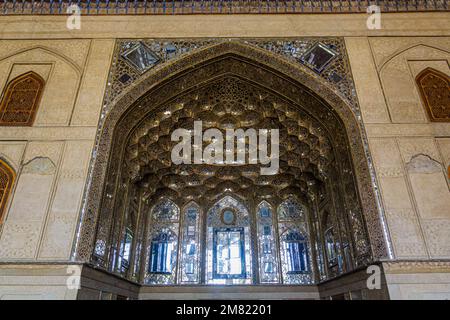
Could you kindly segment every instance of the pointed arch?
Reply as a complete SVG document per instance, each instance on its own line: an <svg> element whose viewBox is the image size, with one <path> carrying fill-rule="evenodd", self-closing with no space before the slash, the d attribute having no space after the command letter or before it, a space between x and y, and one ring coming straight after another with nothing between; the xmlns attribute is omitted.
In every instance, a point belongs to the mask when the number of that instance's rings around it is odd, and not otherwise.
<svg viewBox="0 0 450 320"><path fill-rule="evenodd" d="M45 83L44 79L39 75L32 71L31 71L18 76L9 82L5 88L0 105L0 125L5 126L32 126L37 112L42 95Z"/></svg>
<svg viewBox="0 0 450 320"><path fill-rule="evenodd" d="M157 203L153 208L151 212L152 212L152 220L167 221L175 221L179 220L180 214L180 210L177 204L171 200L167 198L164 198L157 202Z"/></svg>
<svg viewBox="0 0 450 320"><path fill-rule="evenodd" d="M200 264L201 242L201 217L202 213L201 208L195 201L191 201L182 207L182 224L180 228L181 242L180 247L180 255L178 265L179 265L178 269L179 283L188 284L198 284L200 281Z"/></svg>
<svg viewBox="0 0 450 320"><path fill-rule="evenodd" d="M422 100L430 121L435 122L450 122L450 77L443 73L435 69L428 67L420 72L416 77L416 81Z"/></svg>
<svg viewBox="0 0 450 320"><path fill-rule="evenodd" d="M35 51L33 50L38 50L44 53L52 56L68 64L77 74L77 75L81 76L82 72L81 68L77 62L58 50L41 45L35 45L24 48L20 49L0 58L0 62L3 62L11 58L25 53Z"/></svg>
<svg viewBox="0 0 450 320"><path fill-rule="evenodd" d="M283 283L292 284L312 283L313 279L312 265L311 240L308 223L306 208L296 197L291 196L278 205L277 211L280 254L281 271Z"/></svg>
<svg viewBox="0 0 450 320"><path fill-rule="evenodd" d="M420 43L412 45L411 45L404 47L398 50L397 51L386 58L381 62L379 68L378 68L380 71L386 67L392 60L401 55L405 53L414 49L422 47L428 49L445 54L449 54L450 52L444 49L445 48L440 48L436 46Z"/></svg>
<svg viewBox="0 0 450 320"><path fill-rule="evenodd" d="M1 225L6 215L6 211L7 205L15 179L16 175L14 169L6 162L2 159L0 159L0 225Z"/></svg>
<svg viewBox="0 0 450 320"><path fill-rule="evenodd" d="M270 203L263 199L256 208L257 234L259 261L259 277L261 283L277 283L280 281L279 270L279 261L278 256L279 248L277 240L276 214L275 213L274 208Z"/></svg>

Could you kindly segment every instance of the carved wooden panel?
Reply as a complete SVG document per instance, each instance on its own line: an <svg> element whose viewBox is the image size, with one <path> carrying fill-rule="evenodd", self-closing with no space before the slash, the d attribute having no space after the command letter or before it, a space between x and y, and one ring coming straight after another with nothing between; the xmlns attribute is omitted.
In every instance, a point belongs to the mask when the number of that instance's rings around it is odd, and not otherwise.
<svg viewBox="0 0 450 320"><path fill-rule="evenodd" d="M42 93L45 82L39 75L31 71L17 77L10 81L5 90L0 105L0 125L7 126L31 126L33 123Z"/></svg>
<svg viewBox="0 0 450 320"><path fill-rule="evenodd" d="M446 122L450 121L450 77L441 72L431 68L427 68L418 75L416 79L423 102L431 121L436 122Z"/></svg>
<svg viewBox="0 0 450 320"><path fill-rule="evenodd" d="M0 224L1 224L6 213L6 206L12 186L14 182L15 176L15 172L7 163L0 159Z"/></svg>

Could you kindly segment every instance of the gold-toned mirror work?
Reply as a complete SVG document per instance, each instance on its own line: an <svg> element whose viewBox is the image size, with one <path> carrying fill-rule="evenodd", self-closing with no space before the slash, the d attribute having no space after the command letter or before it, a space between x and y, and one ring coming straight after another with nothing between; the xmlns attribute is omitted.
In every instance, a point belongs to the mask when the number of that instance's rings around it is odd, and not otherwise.
<svg viewBox="0 0 450 320"><path fill-rule="evenodd" d="M354 267L352 255L353 246L348 229L349 216L341 216L341 225L336 225L337 234L335 240L339 258L334 265L324 263L325 244L321 233L320 218L324 209L338 216L336 202L341 201L336 194L342 191L342 173L337 165L342 157L348 158L348 154L342 147L346 142L342 134L331 134L328 127L302 109L270 91L233 76L227 76L202 85L149 112L130 133L120 153L112 157L121 164L114 206L115 221L121 221L120 225L115 224L116 231L112 240L113 248L108 263L110 269L147 284L208 283L232 284L269 283L308 284L316 278L323 279ZM277 175L260 175L260 165L247 164L243 165L172 164L171 151L176 142L171 141L171 133L178 128L193 130L195 120L202 120L203 129L216 128L224 132L226 128L280 129L280 169ZM213 267L207 270L207 256L213 257L214 249L205 237L208 226L206 212L225 196L230 196L244 209L229 211L229 215L250 212L247 228L234 217L229 218L233 227L244 227L244 244L248 246L247 263L251 262L242 281L214 277ZM280 256L269 264L258 258L257 242L270 234L256 228L257 206L264 201L273 208L278 208L286 199L297 199L304 213L299 222L290 221L288 216L280 214L274 217L274 239L272 251L275 257ZM185 214L177 212L189 203L198 205L199 225L193 233L200 232L193 243L199 252L194 266L186 265L184 259L188 244L183 245L184 238L181 234L187 219L179 219ZM282 241L291 244L303 240L302 248L308 252L303 272L309 276L293 277L297 273L288 270L289 258ZM183 281L180 276L186 268L199 270L193 281ZM157 244L163 250L170 250L171 257L156 257ZM152 263L158 259L170 259L170 266L164 265L152 267ZM227 227L223 220L223 211L230 207L225 206L218 213L220 226ZM96 257L101 257L104 245L97 245ZM167 212L159 216L151 215L150 212ZM162 203L166 205L166 209L154 209ZM142 243L133 241L140 234ZM212 228L209 242L214 241ZM211 142L205 141L203 148ZM162 245L162 238L168 240Z"/></svg>
<svg viewBox="0 0 450 320"><path fill-rule="evenodd" d="M422 99L425 108L431 122L450 122L450 77L441 72L431 68L426 68L417 76L416 80Z"/></svg>

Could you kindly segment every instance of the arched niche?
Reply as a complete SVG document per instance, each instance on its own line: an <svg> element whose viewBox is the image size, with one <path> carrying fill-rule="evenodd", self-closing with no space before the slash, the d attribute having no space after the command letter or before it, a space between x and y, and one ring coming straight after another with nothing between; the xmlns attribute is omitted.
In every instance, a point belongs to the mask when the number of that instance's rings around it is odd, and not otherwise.
<svg viewBox="0 0 450 320"><path fill-rule="evenodd" d="M421 96L423 105L426 110L429 120L433 122L450 122L450 77L442 72L432 68L426 68L419 73L416 78L416 82Z"/></svg>
<svg viewBox="0 0 450 320"><path fill-rule="evenodd" d="M197 90L206 93L225 87L230 88L234 85L242 89L262 93L261 100L266 96L272 99L267 105L267 114L273 113L281 117L276 121L281 122L295 116L298 124L291 126L286 120L285 130L297 130L301 127L307 129L307 135L327 137L335 162L340 164L327 171L342 183L338 186L316 187L314 183L308 184L308 178L315 175L324 181L328 179L321 171L320 160L310 170L311 175L303 175L304 180L298 188L285 181L278 181L280 186L287 185L276 193L278 202L293 195L311 200L324 190L338 202L341 222L347 231L346 238L352 245L358 266L368 263L375 258L387 256L381 219L378 210L369 172L361 127L348 104L315 75L301 67L265 51L234 42L225 42L192 53L174 61L144 77L127 93L117 99L114 106L106 116L99 133L92 179L83 212L79 236L76 247L77 259L89 261L96 242L105 244L104 258L95 263L108 269L108 247L117 241L121 231L115 223L127 206L120 195L128 192L126 186L140 181L149 173L147 164L140 166L138 160L126 166L127 153L139 152L129 142L137 142L147 134L153 121L165 133L164 142L177 117L172 114L184 109L178 107L184 98L195 99ZM163 196L178 198L176 190L152 193L151 202ZM259 107L254 111L263 114L263 108ZM185 198L186 202L196 198L194 193L191 198ZM232 190L233 186L229 184L225 191ZM263 199L266 192L256 195ZM164 163L168 158L164 158L159 162ZM295 165L286 165L287 170ZM148 195L140 195L148 200Z"/></svg>

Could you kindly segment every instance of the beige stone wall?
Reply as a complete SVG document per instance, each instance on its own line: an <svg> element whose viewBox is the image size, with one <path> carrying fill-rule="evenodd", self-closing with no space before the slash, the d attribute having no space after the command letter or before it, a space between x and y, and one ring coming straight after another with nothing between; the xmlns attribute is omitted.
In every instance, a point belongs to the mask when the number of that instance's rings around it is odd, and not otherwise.
<svg viewBox="0 0 450 320"><path fill-rule="evenodd" d="M114 40L47 40L0 40L0 93L11 79L27 71L34 71L43 77L46 83L33 127L0 127L0 156L13 166L17 174L17 178L4 222L0 227L0 261L67 261L70 256L90 158L103 97L110 60L114 44Z"/></svg>

